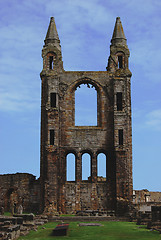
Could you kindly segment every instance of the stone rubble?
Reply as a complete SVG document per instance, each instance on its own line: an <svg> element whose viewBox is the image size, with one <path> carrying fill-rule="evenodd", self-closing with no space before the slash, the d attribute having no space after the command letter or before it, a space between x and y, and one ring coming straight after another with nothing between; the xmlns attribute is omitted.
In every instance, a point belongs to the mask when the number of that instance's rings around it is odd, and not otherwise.
<svg viewBox="0 0 161 240"><path fill-rule="evenodd" d="M37 216L32 215L34 214L19 214L9 217L0 215L0 239L3 240L14 240L21 236L25 236L32 230L37 231L37 227L40 225L42 225L48 222L48 220L47 216L43 215Z"/></svg>

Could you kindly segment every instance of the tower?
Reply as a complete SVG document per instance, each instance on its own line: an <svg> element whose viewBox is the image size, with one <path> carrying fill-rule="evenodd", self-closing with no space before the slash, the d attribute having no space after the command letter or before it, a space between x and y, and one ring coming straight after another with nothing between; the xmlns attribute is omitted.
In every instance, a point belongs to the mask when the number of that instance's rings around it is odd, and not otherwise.
<svg viewBox="0 0 161 240"><path fill-rule="evenodd" d="M87 209L104 211L111 210L121 215L129 211L129 207L132 201L132 145L131 122L131 73L128 66L129 51L120 18L117 17L111 43L107 71L96 72L92 71L64 71L63 66L60 42L53 16L50 21L42 52L43 62L43 69L40 75L42 82L41 105L41 172L40 176L41 186L41 210L45 212L56 213L69 213ZM75 126L75 91L83 84L94 87L97 92L97 126ZM90 157L90 177L86 180L82 180L82 157L84 153L88 153ZM67 181L67 156L71 153L75 156L74 163L75 178L74 181ZM104 154L106 159L106 178L99 178L97 168L98 156L100 153Z"/></svg>

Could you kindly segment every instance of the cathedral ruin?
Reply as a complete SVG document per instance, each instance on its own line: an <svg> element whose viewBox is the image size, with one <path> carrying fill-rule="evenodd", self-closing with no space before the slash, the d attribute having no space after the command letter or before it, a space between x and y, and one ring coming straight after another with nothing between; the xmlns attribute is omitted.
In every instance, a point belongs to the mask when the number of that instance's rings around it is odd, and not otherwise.
<svg viewBox="0 0 161 240"><path fill-rule="evenodd" d="M101 210L105 211L109 210L114 211L119 214L127 212L132 201L132 192L133 188L132 181L132 140L131 117L131 74L128 63L130 55L122 25L119 16L116 20L110 48L110 54L107 65L106 71L65 71L63 67L62 55L60 42L54 19L52 16L42 50L43 65L43 69L40 75L42 82L41 109L41 173L40 177L41 187L41 209L46 212L52 212L73 213L77 211L88 210ZM81 84L91 85L97 92L97 126L76 126L75 121L75 92ZM67 155L71 153L75 155L75 181L68 181L66 176L67 164ZM100 179L97 173L97 166L98 156L101 152L106 155L106 179ZM90 156L90 175L87 181L82 179L82 155L87 152Z"/></svg>
<svg viewBox="0 0 161 240"><path fill-rule="evenodd" d="M60 42L54 18L52 17L50 22L42 51L43 67L41 74L42 89L41 96L41 150L40 177L37 181L31 174L8 174L0 176L1 189L0 190L0 205L4 206L5 210L9 210L11 204L16 203L17 205L22 204L25 211L34 211L35 207L40 212L55 214L58 213L75 213L79 211L93 210L94 211L112 211L118 215L122 215L129 211L133 200L132 163L132 138L131 115L131 73L129 69L129 58L130 54L120 18L117 17L111 41L110 54L108 61L106 71L65 71L63 67L62 55ZM97 94L97 124L93 126L77 126L75 122L75 93L82 84L84 84L95 89ZM90 175L85 181L82 176L82 158L85 153L89 155L90 159ZM69 154L74 154L74 180L70 181L67 178L67 158ZM106 176L101 178L98 174L98 163L100 154L104 154L106 161Z"/></svg>

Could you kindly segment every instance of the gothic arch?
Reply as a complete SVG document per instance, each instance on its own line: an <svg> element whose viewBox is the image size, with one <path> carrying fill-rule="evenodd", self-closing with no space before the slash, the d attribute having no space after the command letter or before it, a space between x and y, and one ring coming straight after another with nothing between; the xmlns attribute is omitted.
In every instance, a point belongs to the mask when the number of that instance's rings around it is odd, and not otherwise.
<svg viewBox="0 0 161 240"><path fill-rule="evenodd" d="M85 149L80 152L81 154L81 158L83 154L86 153L90 155L92 159L93 157L93 151L90 149Z"/></svg>
<svg viewBox="0 0 161 240"><path fill-rule="evenodd" d="M102 86L96 81L92 79L88 78L80 78L82 79L78 79L71 84L72 88L72 91L75 91L78 86L82 84L91 84L94 88L95 86L96 91L99 93L100 92L100 88L102 88Z"/></svg>
<svg viewBox="0 0 161 240"><path fill-rule="evenodd" d="M65 155L65 159L67 155L71 153L75 155L76 159L77 157L77 152L72 148L67 150L66 149Z"/></svg>
<svg viewBox="0 0 161 240"><path fill-rule="evenodd" d="M96 156L98 156L98 154L103 153L106 155L107 158L108 152L107 151L103 149L100 149L96 151Z"/></svg>
<svg viewBox="0 0 161 240"><path fill-rule="evenodd" d="M66 155L66 159L65 157L66 161L66 181L75 181L76 179L76 155L74 153L68 152Z"/></svg>
<svg viewBox="0 0 161 240"><path fill-rule="evenodd" d="M90 153L85 151L83 151L83 153L81 155L82 171L82 181L87 180L85 181L89 180L88 181L91 179L92 173L92 157Z"/></svg>
<svg viewBox="0 0 161 240"><path fill-rule="evenodd" d="M73 106L73 111L72 115L73 125L75 125L75 106L76 108L75 101L75 92L79 86L83 84L87 84L87 88L90 84L96 91L97 93L96 102L97 100L96 106L97 104L96 117L97 121L95 122L97 123L92 126L101 126L102 121L102 117L101 113L102 109L102 97L105 93L104 92L104 88L96 81L92 79L88 78L81 78L74 81L72 82L68 88L66 94L67 99L69 95L72 96L71 103Z"/></svg>
<svg viewBox="0 0 161 240"><path fill-rule="evenodd" d="M105 181L107 178L107 155L103 152L99 152L97 155L97 177L98 181Z"/></svg>

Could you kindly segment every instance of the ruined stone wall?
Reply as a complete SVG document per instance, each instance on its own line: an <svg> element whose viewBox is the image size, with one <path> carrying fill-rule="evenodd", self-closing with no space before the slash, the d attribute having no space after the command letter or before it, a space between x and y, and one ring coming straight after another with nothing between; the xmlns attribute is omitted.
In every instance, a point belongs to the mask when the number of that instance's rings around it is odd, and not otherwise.
<svg viewBox="0 0 161 240"><path fill-rule="evenodd" d="M52 210L65 213L82 210L90 208L92 209L117 210L116 202L119 202L118 207L126 211L125 207L132 199L132 173L131 142L131 112L128 110L131 109L131 103L128 95L130 90L128 89L129 80L121 78L114 85L114 80L110 77L108 71L103 72L64 72L60 74L59 79L52 71L48 77L42 75L42 97L42 106L44 106L42 113L42 136L47 136L42 141L42 158L41 162L42 170L42 185L44 185L44 196L46 211ZM80 84L90 84L97 90L97 103L98 107L97 116L97 126L75 126L75 92ZM76 176L75 183L72 183L73 189L71 192L63 189L69 189L70 184L66 182L66 155L72 153L75 155L76 169L75 168ZM97 157L99 153L105 153L106 157L107 173L107 179L104 185L97 183ZM91 177L86 186L87 192L85 190L84 183L82 180L82 157L83 153L89 153L91 157ZM117 111L116 100L117 92L122 92L123 98L123 111ZM50 95L54 91L58 96L57 104L55 108L51 108ZM124 130L124 142L122 146L119 145L119 140L118 132L120 128ZM55 134L54 139L54 144L50 144L50 129L54 129ZM100 200L103 195L104 201ZM47 86L44 88L44 83Z"/></svg>
<svg viewBox="0 0 161 240"><path fill-rule="evenodd" d="M128 67L129 50L127 45L120 18L117 18L111 43L110 50L110 56L108 62L107 71L65 71L63 67L62 56L60 42L54 19L52 16L42 50L43 64L43 69L40 75L42 82L41 107L41 174L40 178L41 184L41 208L43 212L58 213L74 212L87 209L96 210L96 209L113 210L121 215L129 211L129 206L132 201L132 142L131 119L131 73ZM75 126L75 93L82 84L91 85L97 92L97 122L96 126ZM98 153L104 153L106 157L106 180L102 182L98 181L97 160ZM67 156L70 152L75 155L75 182L67 182L66 169L67 171ZM90 175L87 181L82 180L82 155L87 152L90 156L90 163L91 167ZM51 96L54 96L54 103Z"/></svg>
<svg viewBox="0 0 161 240"><path fill-rule="evenodd" d="M161 192L153 192L146 190L148 189L145 189L141 190L133 190L133 202L134 206L138 211L143 212L151 211L152 210L152 206L161 206Z"/></svg>
<svg viewBox="0 0 161 240"><path fill-rule="evenodd" d="M24 173L17 173L15 174L8 174L0 175L0 206L3 206L5 211L12 211L13 206L15 205L16 212L17 210L19 205L23 205L23 211L28 212L34 212L34 213L38 212L39 208L40 196L40 187L39 180L35 180L37 179L32 174Z"/></svg>
<svg viewBox="0 0 161 240"><path fill-rule="evenodd" d="M161 203L161 192L148 191L147 189L142 189L144 190L134 190L133 193L133 202L134 204L147 203Z"/></svg>
<svg viewBox="0 0 161 240"><path fill-rule="evenodd" d="M98 184L92 183L82 183L78 184L72 183L66 183L64 187L64 192L66 200L66 204L65 209L66 209L66 213L71 213L71 212L75 213L78 209L77 208L78 203L80 206L79 210L84 211L94 209L92 210L97 210L101 211L101 210L105 211L108 209L107 206L107 187L106 183L96 183ZM79 193L80 197L79 198L79 203L77 198L78 192L78 187L80 191Z"/></svg>

